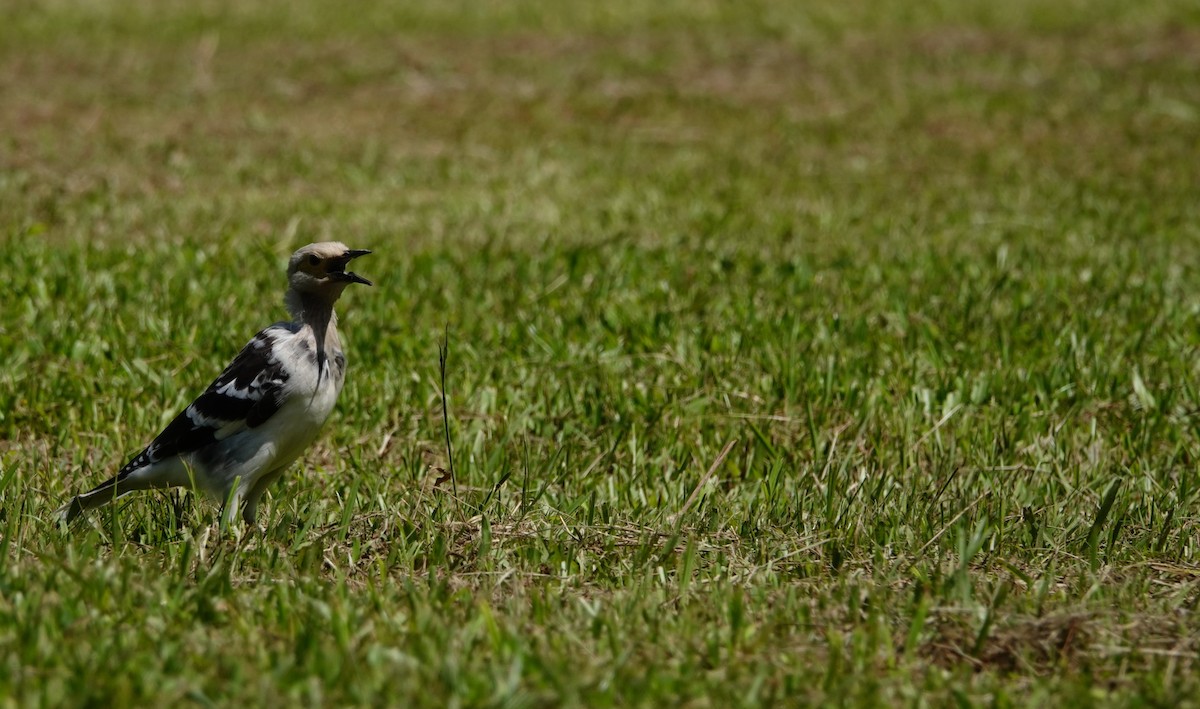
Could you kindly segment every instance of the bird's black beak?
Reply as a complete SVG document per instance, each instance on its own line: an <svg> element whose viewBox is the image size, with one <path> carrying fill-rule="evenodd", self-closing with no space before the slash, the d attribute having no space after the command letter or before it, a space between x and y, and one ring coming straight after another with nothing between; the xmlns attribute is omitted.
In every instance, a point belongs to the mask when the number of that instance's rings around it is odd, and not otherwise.
<svg viewBox="0 0 1200 709"><path fill-rule="evenodd" d="M370 250L360 249L351 249L346 252L330 270L329 275L331 279L352 283L357 283L369 286L374 285L371 281L351 271L345 271L345 266L353 259L372 253Z"/></svg>

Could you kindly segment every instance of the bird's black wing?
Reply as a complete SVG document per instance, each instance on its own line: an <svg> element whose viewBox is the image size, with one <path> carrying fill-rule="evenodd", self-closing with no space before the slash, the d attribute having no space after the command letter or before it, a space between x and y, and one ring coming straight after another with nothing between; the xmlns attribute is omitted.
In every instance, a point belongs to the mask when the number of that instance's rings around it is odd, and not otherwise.
<svg viewBox="0 0 1200 709"><path fill-rule="evenodd" d="M255 428L269 419L282 404L284 388L289 377L277 350L280 339L294 333L291 323L273 325L258 333L201 395L186 408L137 456L118 472L118 479L132 471L172 456L193 452L246 428Z"/></svg>

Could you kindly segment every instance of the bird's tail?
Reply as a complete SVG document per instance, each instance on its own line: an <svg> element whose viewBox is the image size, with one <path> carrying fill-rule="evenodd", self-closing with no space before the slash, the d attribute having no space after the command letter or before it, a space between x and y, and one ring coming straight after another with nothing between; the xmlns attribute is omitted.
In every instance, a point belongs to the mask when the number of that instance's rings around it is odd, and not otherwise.
<svg viewBox="0 0 1200 709"><path fill-rule="evenodd" d="M60 525L68 525L85 512L104 505L145 486L139 484L127 476L118 475L108 480L87 492L76 496L55 512L55 518Z"/></svg>

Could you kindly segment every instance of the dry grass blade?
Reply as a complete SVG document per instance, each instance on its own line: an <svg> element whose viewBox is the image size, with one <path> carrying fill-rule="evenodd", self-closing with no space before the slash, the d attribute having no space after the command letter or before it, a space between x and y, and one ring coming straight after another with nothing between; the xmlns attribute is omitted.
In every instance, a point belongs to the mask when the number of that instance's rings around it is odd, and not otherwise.
<svg viewBox="0 0 1200 709"><path fill-rule="evenodd" d="M670 524L677 526L699 497L702 490L719 468L737 441L736 439L729 440L691 493L683 506L670 520Z"/></svg>

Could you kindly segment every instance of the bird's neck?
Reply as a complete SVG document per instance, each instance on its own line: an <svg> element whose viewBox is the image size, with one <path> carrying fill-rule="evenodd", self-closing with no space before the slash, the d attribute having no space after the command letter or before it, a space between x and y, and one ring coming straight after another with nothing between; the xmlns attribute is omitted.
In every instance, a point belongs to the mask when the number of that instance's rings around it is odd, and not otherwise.
<svg viewBox="0 0 1200 709"><path fill-rule="evenodd" d="M291 316L296 323L313 328L318 348L324 343L327 335L331 330L336 331L337 318L333 308L333 302L327 298L323 298L310 293L305 293L290 289L285 296L285 304Z"/></svg>
<svg viewBox="0 0 1200 709"><path fill-rule="evenodd" d="M311 327L315 349L317 374L317 385L319 389L330 349L335 352L340 349L336 326L337 318L332 306L336 297L332 299L314 294L289 289L285 296L285 304L294 321L302 327Z"/></svg>

